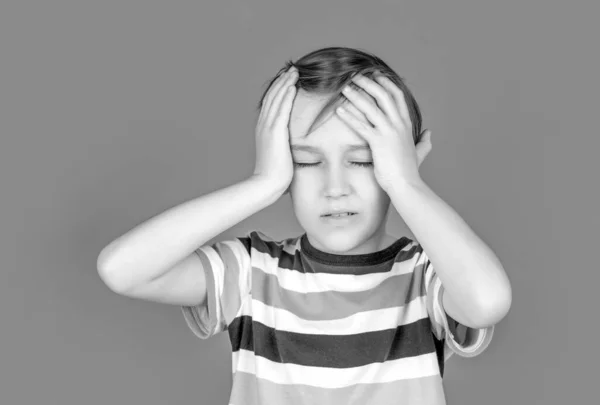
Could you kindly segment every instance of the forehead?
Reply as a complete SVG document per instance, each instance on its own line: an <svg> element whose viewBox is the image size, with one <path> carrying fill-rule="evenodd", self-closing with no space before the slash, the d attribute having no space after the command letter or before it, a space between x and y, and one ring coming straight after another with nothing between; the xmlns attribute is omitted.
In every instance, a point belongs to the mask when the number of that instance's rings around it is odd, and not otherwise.
<svg viewBox="0 0 600 405"><path fill-rule="evenodd" d="M311 133L307 137L307 132L309 128L318 114L327 102L330 96L325 96L309 94L303 90L299 90L296 95L292 108L289 125L290 135L290 142L292 145L310 145L325 149L337 145L341 146L348 145L361 145L368 146L365 140L344 122L332 111L319 120Z"/></svg>

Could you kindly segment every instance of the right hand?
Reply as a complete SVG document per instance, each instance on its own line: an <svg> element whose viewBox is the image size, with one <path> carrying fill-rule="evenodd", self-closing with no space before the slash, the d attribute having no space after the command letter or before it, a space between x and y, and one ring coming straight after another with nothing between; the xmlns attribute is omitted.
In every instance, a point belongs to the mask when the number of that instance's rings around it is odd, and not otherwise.
<svg viewBox="0 0 600 405"><path fill-rule="evenodd" d="M273 82L264 98L256 128L256 161L253 176L268 179L277 189L281 189L283 194L287 194L294 172L293 162L290 149L289 130L288 126L293 102L296 92L295 84L298 76L296 68L292 66L288 71L282 74Z"/></svg>

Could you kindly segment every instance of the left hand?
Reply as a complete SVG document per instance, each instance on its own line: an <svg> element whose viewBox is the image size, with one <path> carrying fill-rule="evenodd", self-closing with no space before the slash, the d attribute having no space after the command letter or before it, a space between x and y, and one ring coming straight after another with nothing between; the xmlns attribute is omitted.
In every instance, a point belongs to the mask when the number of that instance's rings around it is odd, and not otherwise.
<svg viewBox="0 0 600 405"><path fill-rule="evenodd" d="M386 192L395 184L399 182L420 182L419 166L431 150L431 130L425 130L420 135L419 142L415 146L412 134L412 125L403 92L390 80L382 75L376 75L376 82L362 75L358 74L351 80L365 90L367 94L347 86L343 93L350 102L345 104L345 113L336 110L337 116L367 141L372 152L374 163L374 174L379 184ZM376 103L368 96L370 95L375 99Z"/></svg>

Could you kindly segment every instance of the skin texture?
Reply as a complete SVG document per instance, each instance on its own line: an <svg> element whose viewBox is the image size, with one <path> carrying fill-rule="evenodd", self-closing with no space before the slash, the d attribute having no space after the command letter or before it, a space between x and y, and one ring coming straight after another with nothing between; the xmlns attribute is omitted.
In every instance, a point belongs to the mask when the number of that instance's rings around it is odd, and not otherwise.
<svg viewBox="0 0 600 405"><path fill-rule="evenodd" d="M299 90L295 97L289 121L290 139L294 164L294 173L289 192L296 217L307 234L309 242L316 248L325 252L344 255L372 253L384 249L398 239L386 233L385 227L390 206L390 197L379 185L374 175L373 166L356 166L351 162L374 162L370 150L347 150L348 145L368 145L366 141L333 112L324 118L310 134L305 133L326 101L326 97L319 96ZM320 216L334 206L344 207L349 211L358 212L350 221L326 221ZM294 150L295 145L308 145L320 148L322 152L313 152ZM295 163L319 163L315 166L297 167Z"/></svg>

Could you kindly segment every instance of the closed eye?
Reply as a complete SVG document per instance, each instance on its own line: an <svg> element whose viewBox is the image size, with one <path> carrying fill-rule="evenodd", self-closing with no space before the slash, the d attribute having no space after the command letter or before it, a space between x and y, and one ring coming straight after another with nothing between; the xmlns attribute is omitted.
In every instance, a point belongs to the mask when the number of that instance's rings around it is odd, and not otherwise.
<svg viewBox="0 0 600 405"><path fill-rule="evenodd" d="M352 165L363 167L368 167L373 166L373 162L351 162Z"/></svg>
<svg viewBox="0 0 600 405"><path fill-rule="evenodd" d="M352 165L362 167L369 167L373 166L373 162L350 162ZM319 162L315 163L302 163L294 162L295 167L309 167L316 166L320 163Z"/></svg>

